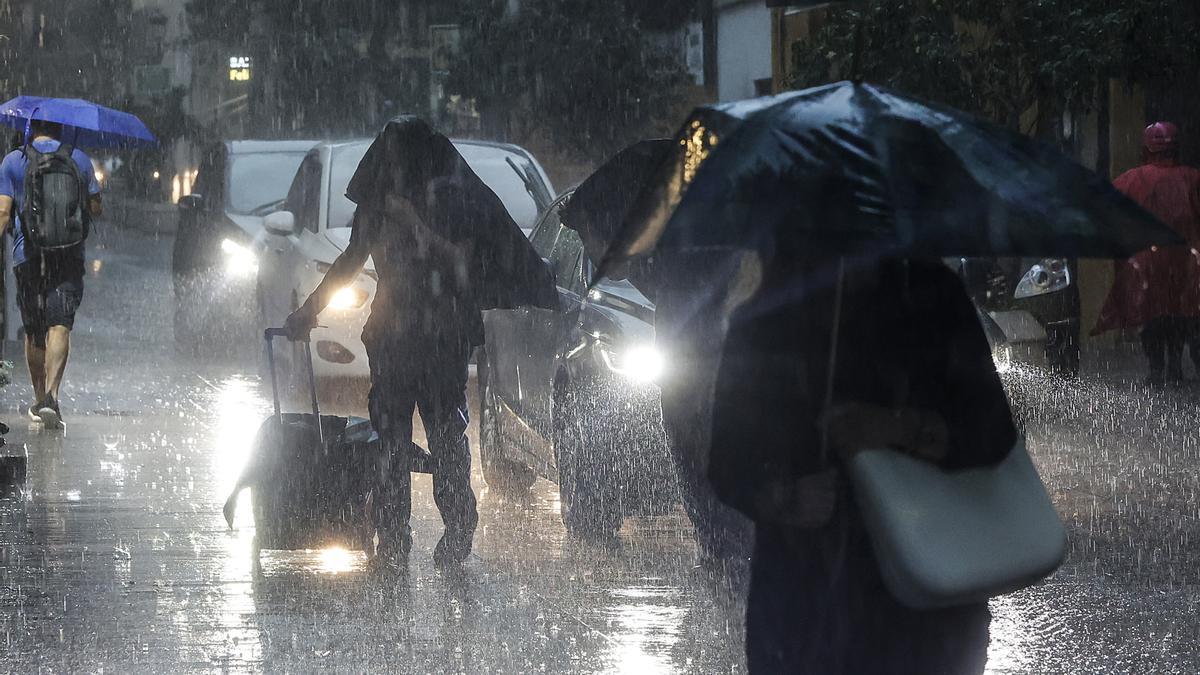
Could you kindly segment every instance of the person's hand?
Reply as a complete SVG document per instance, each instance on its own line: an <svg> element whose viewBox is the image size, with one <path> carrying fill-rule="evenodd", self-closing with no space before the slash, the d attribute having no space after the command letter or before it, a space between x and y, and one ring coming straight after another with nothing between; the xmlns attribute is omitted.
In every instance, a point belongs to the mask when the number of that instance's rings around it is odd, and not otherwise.
<svg viewBox="0 0 1200 675"><path fill-rule="evenodd" d="M317 324L317 315L305 304L291 313L285 320L283 327L287 334L288 338L293 341L307 341L312 330Z"/></svg>

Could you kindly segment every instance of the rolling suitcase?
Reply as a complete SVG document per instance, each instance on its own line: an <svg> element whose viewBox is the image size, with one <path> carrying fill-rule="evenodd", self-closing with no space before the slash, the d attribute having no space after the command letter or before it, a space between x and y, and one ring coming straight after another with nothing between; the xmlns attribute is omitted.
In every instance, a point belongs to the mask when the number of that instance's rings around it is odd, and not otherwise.
<svg viewBox="0 0 1200 675"><path fill-rule="evenodd" d="M287 336L282 329L269 328L264 332L272 387L274 414L265 420L257 432L248 463L223 509L231 528L238 494L245 488L251 488L256 535L256 548L292 550L337 546L373 552L374 527L371 516L371 504L383 451L379 438L366 418L321 415L309 342L302 342L312 409L311 413L284 413L281 409L280 392L271 340ZM428 453L413 444L410 454L410 471L429 472Z"/></svg>

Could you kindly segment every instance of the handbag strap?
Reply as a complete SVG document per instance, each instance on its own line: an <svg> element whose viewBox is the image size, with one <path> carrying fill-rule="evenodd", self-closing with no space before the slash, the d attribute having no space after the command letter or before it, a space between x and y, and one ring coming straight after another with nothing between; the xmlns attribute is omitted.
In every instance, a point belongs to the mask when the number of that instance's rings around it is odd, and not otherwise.
<svg viewBox="0 0 1200 675"><path fill-rule="evenodd" d="M840 327L844 288L845 266L845 256L838 258L837 273L836 277L831 335L823 409L821 417L821 443L820 456L822 466L826 466L828 462L829 446L829 413L832 407L840 331Z"/></svg>

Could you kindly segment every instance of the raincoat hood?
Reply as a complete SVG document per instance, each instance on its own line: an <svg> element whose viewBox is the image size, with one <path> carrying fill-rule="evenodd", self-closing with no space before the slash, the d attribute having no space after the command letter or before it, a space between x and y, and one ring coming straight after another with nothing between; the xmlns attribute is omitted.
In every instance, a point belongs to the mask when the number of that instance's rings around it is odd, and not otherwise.
<svg viewBox="0 0 1200 675"><path fill-rule="evenodd" d="M399 215L407 209L406 200L426 226L439 236L470 251L470 277L479 309L512 308L527 305L549 308L557 307L557 295L552 274L500 200L472 170L448 139L419 118L404 116L388 122L367 151L348 184L347 197L361 208L382 213L389 222L388 227L404 227L407 220Z"/></svg>

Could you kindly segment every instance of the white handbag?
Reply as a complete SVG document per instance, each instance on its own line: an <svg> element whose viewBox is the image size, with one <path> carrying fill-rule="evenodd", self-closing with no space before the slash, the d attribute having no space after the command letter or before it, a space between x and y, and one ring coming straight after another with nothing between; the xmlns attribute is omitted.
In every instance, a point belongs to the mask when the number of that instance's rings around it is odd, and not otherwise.
<svg viewBox="0 0 1200 675"><path fill-rule="evenodd" d="M865 522L883 580L897 600L913 609L933 609L975 602L1030 586L1055 571L1066 555L1066 533L1021 437L1005 459L995 466L948 471L932 463L894 450L867 450L856 453L849 464L856 504Z"/></svg>

